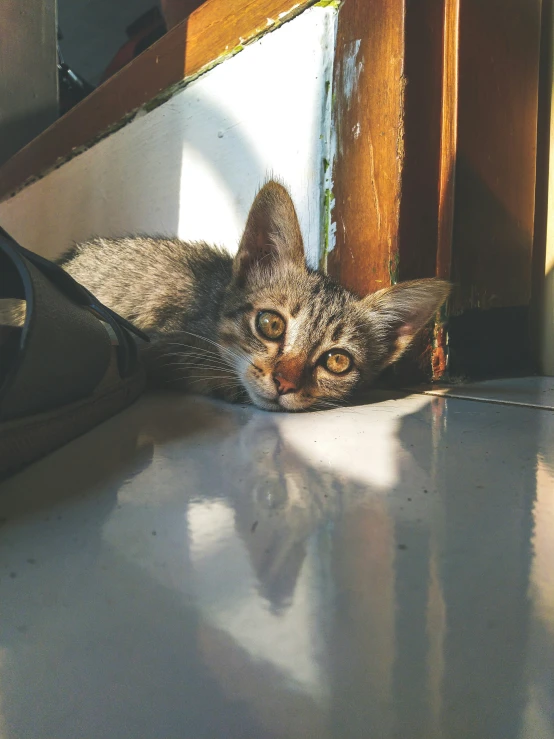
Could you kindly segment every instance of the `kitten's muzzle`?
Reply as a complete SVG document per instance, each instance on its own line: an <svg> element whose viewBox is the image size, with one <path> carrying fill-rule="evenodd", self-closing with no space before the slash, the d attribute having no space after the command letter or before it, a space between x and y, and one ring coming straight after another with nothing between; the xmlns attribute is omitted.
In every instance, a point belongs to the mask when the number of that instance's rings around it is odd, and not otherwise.
<svg viewBox="0 0 554 739"><path fill-rule="evenodd" d="M295 356L282 359L276 366L273 373L273 378L278 394L283 395L298 391L300 387L303 368L304 363L302 359Z"/></svg>
<svg viewBox="0 0 554 739"><path fill-rule="evenodd" d="M284 395L289 393L296 392L298 388L294 381L291 380L278 373L275 373L273 378L276 386L277 391L279 395Z"/></svg>

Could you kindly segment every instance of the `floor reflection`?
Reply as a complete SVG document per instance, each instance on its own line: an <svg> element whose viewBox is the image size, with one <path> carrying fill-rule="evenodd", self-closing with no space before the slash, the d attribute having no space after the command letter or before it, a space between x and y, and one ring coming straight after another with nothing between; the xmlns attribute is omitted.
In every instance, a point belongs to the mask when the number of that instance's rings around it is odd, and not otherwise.
<svg viewBox="0 0 554 739"><path fill-rule="evenodd" d="M280 416L193 399L164 396L145 399L124 414L3 485L0 509L3 524L0 542L0 737L117 733L121 736L207 736L435 738L554 737L554 609L552 563L554 416L546 411L419 396L319 414Z"/></svg>

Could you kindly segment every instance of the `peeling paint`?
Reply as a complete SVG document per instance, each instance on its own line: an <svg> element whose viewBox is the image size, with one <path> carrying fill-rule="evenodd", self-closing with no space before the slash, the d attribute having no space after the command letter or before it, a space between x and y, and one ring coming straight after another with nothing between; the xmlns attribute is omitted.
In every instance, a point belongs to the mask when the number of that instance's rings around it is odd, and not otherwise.
<svg viewBox="0 0 554 739"><path fill-rule="evenodd" d="M286 18L292 14L300 7L300 3L295 4L290 10L283 12L278 15L278 19L281 20L285 18Z"/></svg>
<svg viewBox="0 0 554 739"><path fill-rule="evenodd" d="M336 223L332 223L332 211L335 204L335 200L333 192L328 187L324 192L324 196L323 219L324 217L323 232L324 239L323 248L323 252L321 260L321 266L326 268L327 256L335 244L331 245L331 240L332 236L334 241L334 234L336 231Z"/></svg>
<svg viewBox="0 0 554 739"><path fill-rule="evenodd" d="M335 9L338 10L341 4L341 0L320 0L314 4L315 7L330 7Z"/></svg>
<svg viewBox="0 0 554 739"><path fill-rule="evenodd" d="M326 271L328 254L334 249L336 242L336 223L332 219L335 200L333 189L333 174L336 146L336 133L333 126L333 114L334 98L332 81L333 77L334 50L336 35L337 15L336 11L327 21L331 24L329 36L331 47L324 76L325 81L324 86L325 92L323 106L322 179L321 189L323 194L322 201L321 240L321 251L319 265L322 270Z"/></svg>
<svg viewBox="0 0 554 739"><path fill-rule="evenodd" d="M351 42L345 52L342 64L342 91L345 100L349 103L356 90L361 72L363 68L363 60L358 60L358 56L360 51L361 41L359 39Z"/></svg>
<svg viewBox="0 0 554 739"><path fill-rule="evenodd" d="M432 370L432 382L438 382L448 380L449 356L449 339L447 329L447 317L446 308L444 305L437 316L433 331L433 348L431 360Z"/></svg>

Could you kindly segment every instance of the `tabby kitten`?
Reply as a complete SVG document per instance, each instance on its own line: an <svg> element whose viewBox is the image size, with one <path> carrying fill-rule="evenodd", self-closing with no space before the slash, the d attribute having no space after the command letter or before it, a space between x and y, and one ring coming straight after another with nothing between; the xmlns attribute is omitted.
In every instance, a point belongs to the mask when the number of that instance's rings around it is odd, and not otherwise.
<svg viewBox="0 0 554 739"><path fill-rule="evenodd" d="M447 298L450 284L433 278L401 283L361 299L325 275L306 266L302 237L295 209L286 188L271 180L261 189L253 203L236 257L204 243L188 243L161 237L95 239L76 247L60 261L63 267L107 305L148 333L152 342L143 352L151 382L236 401L250 401L261 408L274 411L301 411L345 403L356 390L371 383L380 371L399 357Z"/></svg>

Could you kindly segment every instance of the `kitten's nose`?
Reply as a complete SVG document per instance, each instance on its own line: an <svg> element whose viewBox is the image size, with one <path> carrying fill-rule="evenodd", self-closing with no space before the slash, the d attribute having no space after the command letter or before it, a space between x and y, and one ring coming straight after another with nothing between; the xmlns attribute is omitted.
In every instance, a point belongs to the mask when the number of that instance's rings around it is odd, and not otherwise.
<svg viewBox="0 0 554 739"><path fill-rule="evenodd" d="M279 395L285 395L285 394L297 391L298 388L294 382L288 379L279 373L274 374L274 381Z"/></svg>

